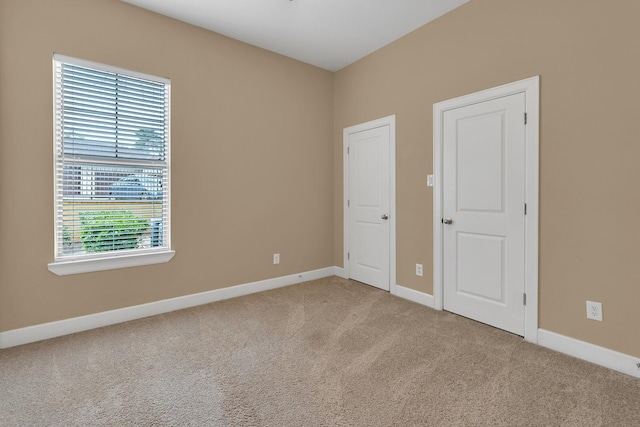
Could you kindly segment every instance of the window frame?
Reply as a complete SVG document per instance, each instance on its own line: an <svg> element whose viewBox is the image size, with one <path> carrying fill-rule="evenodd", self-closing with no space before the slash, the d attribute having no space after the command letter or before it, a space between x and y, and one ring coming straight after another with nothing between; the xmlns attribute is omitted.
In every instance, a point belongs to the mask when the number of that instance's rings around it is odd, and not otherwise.
<svg viewBox="0 0 640 427"><path fill-rule="evenodd" d="M48 269L56 275L65 275L107 270L162 263L166 263L176 254L171 245L171 83L170 79L147 74L109 65L54 53L52 58L53 74L53 134L54 212L54 262L48 263ZM62 145L62 112L59 107L57 92L57 65L63 63L69 64L101 71L119 74L129 77L144 79L164 84L166 92L165 130L165 152L166 188L163 187L163 198L166 194L166 205L163 217L163 247L157 247L129 250L122 252L116 250L88 255L88 254L65 256L59 253L63 237L63 215L58 205L64 198L61 188L64 179L58 175L58 165L60 161L58 147ZM121 165L127 162L115 161L105 164Z"/></svg>

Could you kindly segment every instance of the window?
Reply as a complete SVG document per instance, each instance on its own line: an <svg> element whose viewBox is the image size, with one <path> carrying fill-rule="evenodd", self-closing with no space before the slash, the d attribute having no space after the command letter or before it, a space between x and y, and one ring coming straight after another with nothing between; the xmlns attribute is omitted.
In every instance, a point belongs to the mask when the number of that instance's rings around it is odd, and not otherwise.
<svg viewBox="0 0 640 427"><path fill-rule="evenodd" d="M170 243L170 80L55 54L53 59L54 73L55 261L48 266L55 274L68 274L165 262L174 255Z"/></svg>

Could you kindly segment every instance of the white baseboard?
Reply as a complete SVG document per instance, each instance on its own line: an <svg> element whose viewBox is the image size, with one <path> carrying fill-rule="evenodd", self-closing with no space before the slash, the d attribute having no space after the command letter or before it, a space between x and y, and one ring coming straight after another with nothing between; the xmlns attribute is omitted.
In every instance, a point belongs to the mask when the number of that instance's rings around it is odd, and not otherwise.
<svg viewBox="0 0 640 427"><path fill-rule="evenodd" d="M334 269L334 275L346 279L348 279L345 269L341 267L335 266Z"/></svg>
<svg viewBox="0 0 640 427"><path fill-rule="evenodd" d="M636 377L640 378L640 358L621 353L589 343L542 329L538 329L538 344L545 347L592 363Z"/></svg>
<svg viewBox="0 0 640 427"><path fill-rule="evenodd" d="M640 358L632 356L579 340L542 329L538 329L538 344L544 347L629 375L640 378ZM429 307L434 308L434 296L398 285L396 285L395 290L391 293L397 296Z"/></svg>
<svg viewBox="0 0 640 427"><path fill-rule="evenodd" d="M199 293L74 318L12 330L0 333L0 349L11 347L133 320L259 292L335 275L344 278L344 269L340 267L328 267L321 269ZM640 378L640 358L621 353L602 347L542 329L538 329L538 344L553 350L602 366L636 377ZM434 296L398 285L396 285L392 293L399 297L433 308L434 304Z"/></svg>
<svg viewBox="0 0 640 427"><path fill-rule="evenodd" d="M399 285L395 285L395 290L391 293L401 298L409 300L429 307L434 309L434 298L432 295L428 294L405 287Z"/></svg>
<svg viewBox="0 0 640 427"><path fill-rule="evenodd" d="M99 313L32 326L8 331L0 333L0 349L16 346L92 329L183 309L250 294L335 275L335 267L326 268L270 279L194 294Z"/></svg>

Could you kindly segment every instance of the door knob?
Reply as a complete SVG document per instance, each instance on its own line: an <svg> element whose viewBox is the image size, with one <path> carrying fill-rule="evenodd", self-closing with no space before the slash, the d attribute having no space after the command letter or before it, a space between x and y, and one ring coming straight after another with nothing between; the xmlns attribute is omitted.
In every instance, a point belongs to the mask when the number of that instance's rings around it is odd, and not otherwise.
<svg viewBox="0 0 640 427"><path fill-rule="evenodd" d="M447 224L448 225L453 223L453 220L450 218L443 218L442 221L443 224Z"/></svg>
<svg viewBox="0 0 640 427"><path fill-rule="evenodd" d="M383 214L381 217L381 219L386 220L388 219L388 215L387 214Z"/></svg>

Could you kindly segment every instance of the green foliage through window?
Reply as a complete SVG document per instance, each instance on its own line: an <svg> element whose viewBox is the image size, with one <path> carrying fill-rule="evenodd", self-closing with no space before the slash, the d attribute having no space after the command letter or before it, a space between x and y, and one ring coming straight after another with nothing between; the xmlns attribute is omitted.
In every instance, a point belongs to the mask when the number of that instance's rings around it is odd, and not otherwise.
<svg viewBox="0 0 640 427"><path fill-rule="evenodd" d="M95 253L127 249L134 249L138 247L142 236L149 228L149 221L145 219L133 215L131 211L125 210L105 210L101 211L86 211L78 213L81 225L81 230L80 235L85 252L90 253Z"/></svg>

